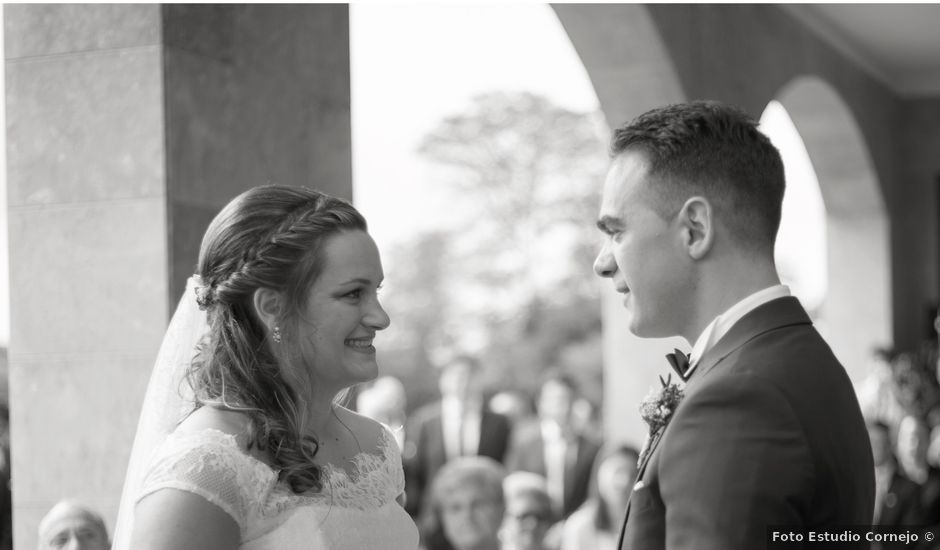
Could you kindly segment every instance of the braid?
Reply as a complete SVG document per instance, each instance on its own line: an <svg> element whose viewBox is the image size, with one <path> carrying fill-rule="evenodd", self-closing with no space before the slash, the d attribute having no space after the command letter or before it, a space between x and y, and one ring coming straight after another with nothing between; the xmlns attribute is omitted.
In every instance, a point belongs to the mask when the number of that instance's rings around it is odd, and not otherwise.
<svg viewBox="0 0 940 550"><path fill-rule="evenodd" d="M210 403L245 413L249 417L248 432L249 447L269 451L281 480L287 482L295 493L322 490L322 473L314 461L320 442L302 428L306 415L306 400L312 394L309 379L297 376L293 365L300 359L299 354L291 355L290 345L277 346L287 351L282 358L269 346L266 327L254 316L252 301L255 289L270 288L285 292L287 303L297 307L305 302L305 293L322 268L321 245L327 237L346 230L366 230L366 222L348 202L308 189L265 185L245 192L225 207L210 225L203 240L198 270L204 284L196 292L200 306L207 310L210 330L187 376L194 390L198 406Z"/></svg>

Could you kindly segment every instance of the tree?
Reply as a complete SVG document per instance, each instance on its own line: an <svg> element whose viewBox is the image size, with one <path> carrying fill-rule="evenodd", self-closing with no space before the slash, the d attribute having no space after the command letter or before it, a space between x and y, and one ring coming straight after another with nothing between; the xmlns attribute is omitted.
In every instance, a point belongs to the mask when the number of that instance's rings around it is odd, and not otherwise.
<svg viewBox="0 0 940 550"><path fill-rule="evenodd" d="M590 259L583 251L596 248L597 236L593 225L607 156L598 113L578 113L556 105L543 97L523 92L495 92L476 96L466 111L446 118L424 138L418 151L442 169L443 176L463 204L477 207L464 209L463 230L454 233L453 250L461 252L456 259L481 293L502 295L505 308L489 307L480 314L502 320L532 303L561 304L571 292L594 297L596 287L590 277Z"/></svg>
<svg viewBox="0 0 940 550"><path fill-rule="evenodd" d="M523 92L495 92L476 96L464 111L445 118L422 140L418 151L430 162L441 182L453 195L450 227L424 236L394 254L396 262L388 278L395 281L394 299L389 292L388 307L394 314L396 361L410 356L414 364L429 362L435 348L447 347L481 354L493 385L532 390L541 370L566 363L566 351L583 344L599 342L600 314L597 282L590 267L599 242L594 223L607 159L602 118L598 113L582 113L563 108L540 96ZM599 376L599 353L589 361Z"/></svg>

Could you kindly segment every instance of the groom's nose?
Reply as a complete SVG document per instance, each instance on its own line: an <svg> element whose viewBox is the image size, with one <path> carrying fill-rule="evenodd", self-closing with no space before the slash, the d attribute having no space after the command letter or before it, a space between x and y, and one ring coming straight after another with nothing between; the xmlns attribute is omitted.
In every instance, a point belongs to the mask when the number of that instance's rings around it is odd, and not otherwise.
<svg viewBox="0 0 940 550"><path fill-rule="evenodd" d="M617 269L614 260L609 248L609 244L605 243L596 257L593 267L595 273L601 277L612 278Z"/></svg>

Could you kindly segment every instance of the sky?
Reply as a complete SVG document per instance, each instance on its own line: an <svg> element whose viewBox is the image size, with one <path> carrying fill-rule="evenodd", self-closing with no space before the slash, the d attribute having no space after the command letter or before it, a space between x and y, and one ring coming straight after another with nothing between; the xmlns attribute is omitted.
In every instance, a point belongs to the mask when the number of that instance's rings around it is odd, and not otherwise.
<svg viewBox="0 0 940 550"><path fill-rule="evenodd" d="M386 249L425 229L447 224L459 209L435 184L432 170L415 152L420 139L444 116L462 110L476 94L494 90L532 91L574 111L594 111L599 102L583 66L551 7L542 4L482 5L388 4L351 4L350 9L354 201L366 216L380 249ZM794 289L810 306L825 293L824 209L805 149L782 108L771 104L764 116L764 128L784 154L789 182L778 256L799 279ZM6 138L0 135L0 347L9 341L9 292L6 199ZM5 128L4 109L0 109L0 128ZM3 42L0 24L0 60ZM4 89L0 70L0 94Z"/></svg>
<svg viewBox="0 0 940 550"><path fill-rule="evenodd" d="M447 195L434 188L434 173L415 153L420 140L445 116L465 109L474 95L495 90L532 91L545 96L561 106L586 113L598 109L598 101L585 70L553 11L547 5L531 4L499 5L415 5L355 4L350 7L353 156L355 202L368 219L379 246L402 240L422 229L448 223L458 205L447 202Z"/></svg>

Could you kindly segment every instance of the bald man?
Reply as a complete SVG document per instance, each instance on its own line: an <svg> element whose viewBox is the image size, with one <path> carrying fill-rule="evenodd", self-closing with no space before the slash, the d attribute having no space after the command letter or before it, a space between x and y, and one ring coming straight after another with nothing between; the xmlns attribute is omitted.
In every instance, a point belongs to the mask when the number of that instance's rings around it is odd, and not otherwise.
<svg viewBox="0 0 940 550"><path fill-rule="evenodd" d="M106 527L101 517L89 508L73 501L63 500L58 503L44 516L39 525L39 550L109 550L110 543Z"/></svg>

